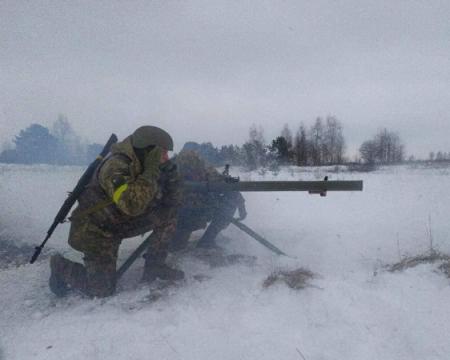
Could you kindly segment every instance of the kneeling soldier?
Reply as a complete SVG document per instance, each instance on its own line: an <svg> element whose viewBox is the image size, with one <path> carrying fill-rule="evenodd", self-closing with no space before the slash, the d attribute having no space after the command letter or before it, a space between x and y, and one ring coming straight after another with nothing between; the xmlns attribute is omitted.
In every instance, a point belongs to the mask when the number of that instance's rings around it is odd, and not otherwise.
<svg viewBox="0 0 450 360"><path fill-rule="evenodd" d="M63 296L71 289L76 289L92 297L105 297L114 294L116 286L116 265L119 247L122 239L136 236L152 230L157 235L156 240L151 243L145 257L143 280L150 282L158 278L168 280L178 280L184 278L184 273L165 264L168 244L176 229L177 211L180 202L179 181L176 166L168 159L168 151L173 151L173 141L169 134L160 128L149 126L142 126L123 141L112 146L110 153L98 167L89 184L78 199L79 205L72 213L69 240L70 246L84 254L84 265L70 261L58 254L51 257L50 261L51 273L49 284L52 291L59 296Z"/></svg>
<svg viewBox="0 0 450 360"><path fill-rule="evenodd" d="M243 220L246 216L245 200L240 192L216 193L193 193L183 192L182 204L178 212L177 230L171 242L170 246L171 250L180 250L187 246L189 238L192 232L197 230L206 228L205 232L198 242L196 246L202 248L210 248L216 246L215 240L218 234L228 226L237 209L239 214L239 219ZM174 159L181 177L185 181L225 181L226 176L220 173L214 168L201 159L199 155L194 151L183 149Z"/></svg>

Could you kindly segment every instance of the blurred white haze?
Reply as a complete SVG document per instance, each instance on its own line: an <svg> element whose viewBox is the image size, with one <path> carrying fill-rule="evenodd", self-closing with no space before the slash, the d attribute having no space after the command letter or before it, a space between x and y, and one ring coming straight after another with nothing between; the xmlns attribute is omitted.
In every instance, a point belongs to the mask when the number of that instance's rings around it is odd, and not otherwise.
<svg viewBox="0 0 450 360"><path fill-rule="evenodd" d="M450 356L450 275L441 271L445 261L427 262L393 273L387 266L420 254L450 254L450 161L384 165L371 172L350 172L345 166L313 167L282 166L276 170L231 168L232 175L245 180L320 180L327 174L331 180L364 180L364 192L329 193L325 198L304 193L245 193L248 216L243 222L287 253L289 258L275 255L231 225L217 238L225 255L245 259L229 266L215 266L191 252L170 255L169 261L185 271L186 281L158 292L139 282L144 262L139 258L118 284L118 294L106 299L88 299L76 294L57 299L48 288L48 253L34 264L5 265L5 244L12 244L26 255L41 241L61 205L86 167L68 166L0 164L0 360L139 360L143 359L232 360L448 360ZM426 159L430 151L450 152L450 1L288 1L0 1L0 150L32 122L50 127L60 114L65 114L76 132L88 141L103 144L113 131L121 140L143 124L161 126L173 135L177 152L186 141L242 145L252 124L263 126L267 142L279 135L286 122L294 134L302 121L308 128L318 116L334 115L343 124L348 159L357 154L359 146L382 128L397 132L406 145L406 154ZM310 269L315 275L302 290L291 289L283 281L266 288L263 281L276 270ZM83 256L67 245L69 224L59 225L47 247L79 262ZM140 244L141 237L125 240L119 253L119 264ZM191 243L200 237L201 231L193 233Z"/></svg>

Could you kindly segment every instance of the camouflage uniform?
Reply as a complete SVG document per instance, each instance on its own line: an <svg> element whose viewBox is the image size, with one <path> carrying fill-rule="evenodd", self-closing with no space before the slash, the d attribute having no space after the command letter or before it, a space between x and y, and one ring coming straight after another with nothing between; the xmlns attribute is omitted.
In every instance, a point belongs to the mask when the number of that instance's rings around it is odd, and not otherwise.
<svg viewBox="0 0 450 360"><path fill-rule="evenodd" d="M246 214L244 197L238 192L231 192L223 194L211 193L183 193L182 204L178 212L177 231L171 243L171 248L176 249L182 248L186 245L191 232L208 227L197 245L207 247L214 246L214 238L230 224L230 219L239 208L239 215L243 218ZM221 174L214 168L208 165L198 156L196 152L187 150L182 152L173 160L177 165L180 175L184 181L224 181L225 176Z"/></svg>
<svg viewBox="0 0 450 360"><path fill-rule="evenodd" d="M175 165L169 161L159 167L161 171L158 181L151 182L142 176L143 166L133 148L130 137L112 146L111 153L99 166L89 184L78 200L79 206L72 212L69 239L70 246L84 254L84 266L65 259L59 269L61 277L68 286L82 291L91 296L105 297L114 293L116 285L116 265L119 247L122 239L139 235L151 230L157 234L156 240L150 244L146 258L163 263L167 255L168 244L176 229L177 209L180 202L179 181Z"/></svg>

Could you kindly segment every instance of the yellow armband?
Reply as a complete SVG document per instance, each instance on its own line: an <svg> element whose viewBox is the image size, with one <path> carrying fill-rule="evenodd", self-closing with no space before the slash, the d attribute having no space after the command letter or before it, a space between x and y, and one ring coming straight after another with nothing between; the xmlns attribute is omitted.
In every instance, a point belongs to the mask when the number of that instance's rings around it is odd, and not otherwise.
<svg viewBox="0 0 450 360"><path fill-rule="evenodd" d="M116 205L118 203L121 197L123 192L127 190L128 186L128 184L124 184L122 185L116 189L113 195L113 201Z"/></svg>

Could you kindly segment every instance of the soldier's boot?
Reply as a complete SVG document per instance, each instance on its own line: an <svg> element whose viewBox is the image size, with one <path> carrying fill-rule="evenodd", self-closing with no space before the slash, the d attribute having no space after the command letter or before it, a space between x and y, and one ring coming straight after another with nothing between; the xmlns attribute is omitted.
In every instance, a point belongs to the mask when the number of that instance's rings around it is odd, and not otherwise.
<svg viewBox="0 0 450 360"><path fill-rule="evenodd" d="M173 268L164 263L168 253L158 254L150 254L148 253L144 255L145 261L144 271L142 281L150 283L157 279L169 281L173 281L182 280L185 275L183 271L178 269Z"/></svg>
<svg viewBox="0 0 450 360"><path fill-rule="evenodd" d="M217 246L215 240L217 236L221 231L222 229L218 227L213 225L212 227L210 224L206 230L203 235L199 240L197 243L196 247L199 248L213 248Z"/></svg>
<svg viewBox="0 0 450 360"><path fill-rule="evenodd" d="M85 292L86 288L86 270L83 265L69 260L59 254L51 255L50 262L50 268L51 272L49 280L49 286L51 290L56 296L61 297L67 295L70 290L77 290Z"/></svg>
<svg viewBox="0 0 450 360"><path fill-rule="evenodd" d="M116 264L114 260L110 259L102 259L104 260L94 259L90 260L85 258L84 260L86 269L87 284L85 293L90 297L95 297L102 298L110 296L114 294L116 289L117 276L116 275Z"/></svg>
<svg viewBox="0 0 450 360"><path fill-rule="evenodd" d="M177 230L175 234L171 240L169 244L169 251L178 251L183 249L187 247L190 236L192 232L188 230Z"/></svg>

